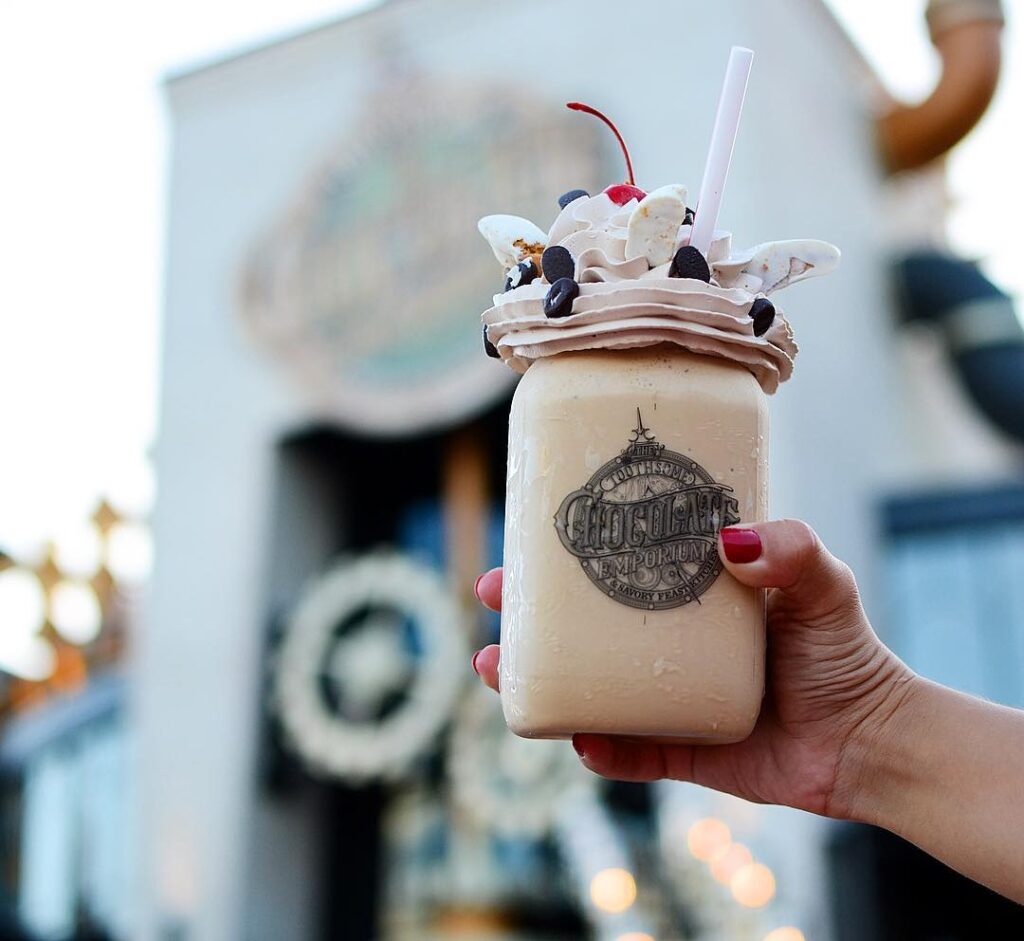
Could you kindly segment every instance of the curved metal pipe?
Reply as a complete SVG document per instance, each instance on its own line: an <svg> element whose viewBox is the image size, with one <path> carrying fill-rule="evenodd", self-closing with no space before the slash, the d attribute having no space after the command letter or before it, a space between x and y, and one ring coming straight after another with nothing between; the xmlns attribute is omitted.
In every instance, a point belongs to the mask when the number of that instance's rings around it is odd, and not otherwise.
<svg viewBox="0 0 1024 941"><path fill-rule="evenodd" d="M915 106L899 105L878 119L876 128L881 156L888 172L893 173L922 166L943 155L967 135L983 116L995 93L1001 68L1001 50L1002 20L991 17L952 21L943 28L933 29L932 40L942 59L942 73L936 88L924 102Z"/></svg>

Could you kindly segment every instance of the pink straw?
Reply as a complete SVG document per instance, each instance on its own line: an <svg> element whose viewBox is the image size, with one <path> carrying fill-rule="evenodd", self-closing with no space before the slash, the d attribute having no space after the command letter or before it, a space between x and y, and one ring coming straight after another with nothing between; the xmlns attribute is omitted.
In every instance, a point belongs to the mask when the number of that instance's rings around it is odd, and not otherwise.
<svg viewBox="0 0 1024 941"><path fill-rule="evenodd" d="M732 47L719 103L697 206L690 241L706 257L710 251L731 161L754 54L752 50L741 47Z"/></svg>

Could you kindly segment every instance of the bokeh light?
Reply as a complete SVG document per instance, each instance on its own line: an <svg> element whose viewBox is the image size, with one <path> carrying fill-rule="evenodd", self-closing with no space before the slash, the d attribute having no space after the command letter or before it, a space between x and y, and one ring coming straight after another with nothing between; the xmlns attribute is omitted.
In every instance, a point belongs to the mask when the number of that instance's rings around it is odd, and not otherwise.
<svg viewBox="0 0 1024 941"><path fill-rule="evenodd" d="M73 578L89 578L99 569L102 559L102 547L100 533L95 524L89 521L83 521L73 525L64 527L57 534L54 540L54 562L62 573Z"/></svg>
<svg viewBox="0 0 1024 941"><path fill-rule="evenodd" d="M46 599L41 583L33 573L19 567L13 567L0 572L0 670L28 680L44 680L52 674L56 664L55 653L51 644L38 635L44 624L46 615Z"/></svg>
<svg viewBox="0 0 1024 941"><path fill-rule="evenodd" d="M591 880L590 889L591 898L595 906L603 911L613 914L621 913L626 910L634 903L637 893L635 879L631 873L621 868L610 868L599 871Z"/></svg>
<svg viewBox="0 0 1024 941"><path fill-rule="evenodd" d="M724 846L715 852L710 861L710 866L713 877L722 884L729 885L732 879L741 868L753 862L753 857L749 849L741 843L732 843Z"/></svg>
<svg viewBox="0 0 1024 941"><path fill-rule="evenodd" d="M144 582L151 572L153 557L153 549L151 533L143 524L122 522L113 526L108 534L106 549L106 566L117 581L130 585Z"/></svg>
<svg viewBox="0 0 1024 941"><path fill-rule="evenodd" d="M689 829L687 836L687 845L692 855L698 859L707 862L711 860L717 852L728 846L731 841L731 834L727 825L722 821L716 818L704 818L695 822Z"/></svg>
<svg viewBox="0 0 1024 941"><path fill-rule="evenodd" d="M775 895L776 883L772 871L766 866L760 863L754 862L741 867L734 875L730 884L730 888L734 899L741 905L751 908L760 908L769 903Z"/></svg>
<svg viewBox="0 0 1024 941"><path fill-rule="evenodd" d="M55 650L50 642L39 636L16 638L5 638L0 647L0 670L11 674L25 680L36 681L46 680L53 674L57 663Z"/></svg>
<svg viewBox="0 0 1024 941"><path fill-rule="evenodd" d="M649 934L641 932L629 932L618 936L617 935L616 941L655 941L655 939Z"/></svg>
<svg viewBox="0 0 1024 941"><path fill-rule="evenodd" d="M86 583L65 580L55 585L50 598L50 619L57 631L70 643L81 645L88 644L98 636L102 625L102 613L98 598L92 588Z"/></svg>
<svg viewBox="0 0 1024 941"><path fill-rule="evenodd" d="M787 926L778 928L771 931L763 938L763 941L806 941L803 932L796 928Z"/></svg>
<svg viewBox="0 0 1024 941"><path fill-rule="evenodd" d="M0 637L6 639L14 637L22 638L34 635L42 628L45 618L45 598L42 586L34 574L20 567L13 567L0 572Z"/></svg>

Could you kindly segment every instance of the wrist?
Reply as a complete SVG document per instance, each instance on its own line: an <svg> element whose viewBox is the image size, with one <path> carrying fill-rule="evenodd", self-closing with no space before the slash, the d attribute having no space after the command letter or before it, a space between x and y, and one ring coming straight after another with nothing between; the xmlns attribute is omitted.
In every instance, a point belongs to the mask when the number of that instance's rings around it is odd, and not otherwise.
<svg viewBox="0 0 1024 941"><path fill-rule="evenodd" d="M920 736L922 716L927 714L920 701L926 697L928 682L919 677L888 650L881 648L885 657L876 674L877 683L869 702L845 741L838 760L829 815L892 829L891 821L899 812L895 804L910 790L917 767L912 759L914 741Z"/></svg>

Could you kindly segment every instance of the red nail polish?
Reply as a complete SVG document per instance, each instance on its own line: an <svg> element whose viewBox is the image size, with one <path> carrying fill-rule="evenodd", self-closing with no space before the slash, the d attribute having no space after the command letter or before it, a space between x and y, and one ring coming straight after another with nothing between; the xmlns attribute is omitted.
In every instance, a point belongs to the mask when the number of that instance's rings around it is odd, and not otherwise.
<svg viewBox="0 0 1024 941"><path fill-rule="evenodd" d="M757 532L751 529L723 528L720 533L725 555L728 561L735 563L749 563L758 559L762 553L762 543Z"/></svg>
<svg viewBox="0 0 1024 941"><path fill-rule="evenodd" d="M472 669L479 675L479 672L476 665L477 664L477 660L479 656L481 651L478 650L473 656L471 662Z"/></svg>
<svg viewBox="0 0 1024 941"><path fill-rule="evenodd" d="M579 758L585 758L585 749L580 742L578 735L573 735L571 741L572 741L572 745Z"/></svg>
<svg viewBox="0 0 1024 941"><path fill-rule="evenodd" d="M486 573L481 573L483 574L478 575L474 584L474 594L479 600L479 594L478 589L480 582Z"/></svg>

